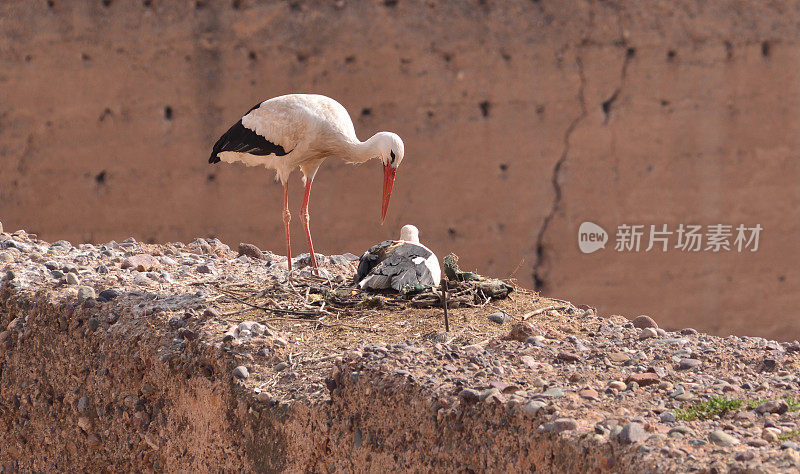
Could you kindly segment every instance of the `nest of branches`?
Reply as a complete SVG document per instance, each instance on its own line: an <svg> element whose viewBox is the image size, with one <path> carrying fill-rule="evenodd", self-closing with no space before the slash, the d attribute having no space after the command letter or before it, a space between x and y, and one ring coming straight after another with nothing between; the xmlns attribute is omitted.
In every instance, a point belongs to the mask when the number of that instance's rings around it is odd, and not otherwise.
<svg viewBox="0 0 800 474"><path fill-rule="evenodd" d="M273 319L318 321L325 321L327 316L338 316L364 309L401 309L405 307L422 308L444 307L445 303L449 308L484 306L493 300L504 299L514 290L513 286L501 280L481 278L476 280L460 281L443 280L439 287L415 288L405 293L365 291L360 289L354 282L343 283L309 273L305 273L288 280L273 279L258 289L244 283L224 286L208 286L220 294L220 298L228 298L249 308L259 309L273 314Z"/></svg>

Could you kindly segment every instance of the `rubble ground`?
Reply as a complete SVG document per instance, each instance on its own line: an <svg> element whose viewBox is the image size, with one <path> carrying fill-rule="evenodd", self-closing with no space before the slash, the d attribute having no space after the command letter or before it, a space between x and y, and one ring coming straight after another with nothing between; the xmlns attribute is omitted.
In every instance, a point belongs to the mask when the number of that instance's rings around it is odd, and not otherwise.
<svg viewBox="0 0 800 474"><path fill-rule="evenodd" d="M327 422L324 442L308 442L326 449L305 451L306 460L291 459L297 469L456 469L532 468L550 471L581 469L632 472L736 471L761 472L800 468L799 342L781 343L756 337L713 337L688 328L666 331L651 317L599 316L593 308L541 295L516 286L509 294L494 294L474 282L452 282L447 296L450 331L446 333L440 294L430 290L420 295L368 294L353 289L354 255L321 257L320 275L312 274L307 255L294 259L299 269L288 279L285 259L243 243L237 252L215 239L159 245L128 241L101 245L44 242L23 231L0 234L1 295L0 304L0 351L5 369L0 375L0 435L18 454L27 452L21 434L29 421L19 409L35 411L31 385L19 386L21 357L15 356L32 336L25 332L33 317L19 309L38 301L85 316L60 317L66 330L83 338L114 338L138 328L172 369L179 358L188 376L196 369L232 390L251 409L305 406ZM94 411L90 421L78 415L77 441L84 443L119 443L124 430ZM170 425L155 426L152 407L144 405L133 414L146 413L146 421L138 426L147 445L168 444ZM422 397L432 417L412 424L415 414L384 412L378 407L417 403L413 397ZM130 454L155 471L171 462L155 454ZM24 461L0 453L2 465L25 466ZM78 393L95 393L86 379L72 398L79 405ZM401 445L410 450L403 458L387 455ZM455 447L445 441L451 436L466 440L467 446ZM193 362L209 350L216 354L214 361ZM364 396L366 405L347 405L347 398ZM537 446L549 447L552 457L536 454ZM378 423L376 413L397 418ZM396 439L400 425L407 431L404 439ZM123 393L107 403L125 403ZM348 444L333 435L346 431ZM573 456L578 452L593 452L596 456ZM416 450L407 445L417 435ZM505 453L490 444L505 444Z"/></svg>

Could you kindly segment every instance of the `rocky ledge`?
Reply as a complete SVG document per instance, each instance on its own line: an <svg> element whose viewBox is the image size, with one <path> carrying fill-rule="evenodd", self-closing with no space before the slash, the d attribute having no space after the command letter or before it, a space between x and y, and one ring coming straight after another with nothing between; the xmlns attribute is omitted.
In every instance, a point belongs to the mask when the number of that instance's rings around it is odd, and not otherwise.
<svg viewBox="0 0 800 474"><path fill-rule="evenodd" d="M354 271L351 255L321 258L322 272L314 276L306 266L288 280L285 260L248 244L233 251L219 241L199 239L189 244L149 245L130 240L99 245L44 242L22 231L0 236L0 471L110 470L165 471L401 471L684 472L769 472L800 467L799 343L778 343L755 337L712 337L689 328L665 331L650 317L601 317L591 308L517 289L505 298L463 299L468 291L454 284L449 315L451 330L445 333L442 307L417 308L406 297L359 295L347 286ZM308 263L308 257L296 259L298 268Z"/></svg>

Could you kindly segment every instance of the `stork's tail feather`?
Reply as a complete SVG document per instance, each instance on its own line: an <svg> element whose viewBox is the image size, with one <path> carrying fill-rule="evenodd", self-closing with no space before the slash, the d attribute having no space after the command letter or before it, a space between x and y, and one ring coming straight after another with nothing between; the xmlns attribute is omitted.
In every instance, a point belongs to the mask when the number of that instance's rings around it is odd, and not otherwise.
<svg viewBox="0 0 800 474"><path fill-rule="evenodd" d="M258 156L263 156L273 154L277 156L284 156L293 150L286 151L283 146L271 142L262 136L250 129L245 127L240 120L235 124L224 134L219 139L214 145L211 157L209 159L209 163L215 163L221 161L218 155L219 153L228 151L241 153L245 153Z"/></svg>

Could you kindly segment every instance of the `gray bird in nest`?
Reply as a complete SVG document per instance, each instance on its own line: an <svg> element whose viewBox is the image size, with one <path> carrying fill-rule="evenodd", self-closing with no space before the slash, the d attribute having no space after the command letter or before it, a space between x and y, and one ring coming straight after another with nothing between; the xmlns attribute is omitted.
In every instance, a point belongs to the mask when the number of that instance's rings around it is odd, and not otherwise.
<svg viewBox="0 0 800 474"><path fill-rule="evenodd" d="M419 241L419 231L414 225L404 225L401 230L400 240L390 240L384 241L372 247L364 253L360 259L356 279L360 288L377 290L390 288L405 293L423 290L425 287L438 286L441 278L441 270L438 259L434 253Z"/></svg>

